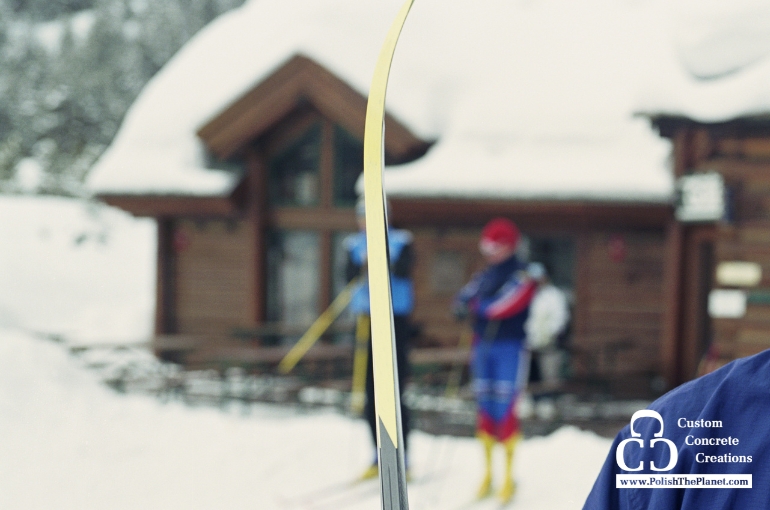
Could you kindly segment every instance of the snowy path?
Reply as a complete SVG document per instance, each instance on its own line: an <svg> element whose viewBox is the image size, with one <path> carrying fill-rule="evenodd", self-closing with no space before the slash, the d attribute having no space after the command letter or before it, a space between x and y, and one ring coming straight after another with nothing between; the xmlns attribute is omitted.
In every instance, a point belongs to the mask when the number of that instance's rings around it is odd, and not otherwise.
<svg viewBox="0 0 770 510"><path fill-rule="evenodd" d="M362 484L348 491L328 489L351 481L371 458L368 434L365 424L328 412L301 413L272 406L233 407L228 411L209 408L190 408L177 403L163 404L151 397L118 395L100 384L94 374L79 367L61 346L15 331L0 329L0 508L8 510L159 509L214 509L227 508L284 509L378 509L379 501L376 483ZM519 492L510 508L539 510L581 508L611 441L573 428L563 428L550 436L528 439L520 445L516 463ZM410 488L410 507L419 510L456 508L470 499L481 472L480 450L473 439L431 436L417 431L411 438L411 460L415 482ZM473 506L481 510L499 507L492 500Z"/></svg>

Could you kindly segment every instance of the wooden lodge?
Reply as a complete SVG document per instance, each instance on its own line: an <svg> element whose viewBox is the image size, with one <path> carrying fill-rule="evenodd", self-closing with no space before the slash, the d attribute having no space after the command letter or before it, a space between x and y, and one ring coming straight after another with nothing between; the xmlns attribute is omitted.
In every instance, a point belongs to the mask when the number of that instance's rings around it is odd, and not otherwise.
<svg viewBox="0 0 770 510"><path fill-rule="evenodd" d="M632 112L593 111L622 101L595 94L575 102L575 91L618 90L603 73L583 71L582 67L625 65L615 50L599 56L584 35L565 34L562 43L570 46L568 70L560 58L532 58L532 46L521 47L522 36L556 48L551 35L573 29L571 24L522 34L509 28L527 17L491 26L488 19L461 19L437 5L426 4L406 27L391 86L385 132L386 187L392 206L391 223L414 233L416 299L414 364L428 368L467 357L457 347L464 330L449 314L452 297L482 264L477 245L481 227L495 215L514 219L525 236L521 256L546 265L554 283L570 295L573 313L567 341L571 379L649 397L729 360L768 348L770 328L770 126L766 116L742 117L709 124L666 113L645 114L652 126L608 124L600 134L580 130L596 118L628 118ZM324 7L311 2L272 10L257 2L213 24L149 84L113 146L88 178L99 199L137 215L157 219L157 293L154 348L159 356L193 366L243 366L251 370L270 370L345 285L343 239L357 228L353 209L361 167L367 79L384 35L372 30L390 15L384 1L368 5L341 1L334 16L310 15ZM309 364L350 366L353 320L343 315L309 354ZM663 161L668 146L651 129L672 142L673 173ZM473 52L451 26L474 33ZM498 177L509 172L512 179L498 187ZM361 23L338 23L348 13ZM496 8L507 13L512 4L500 1ZM449 185L417 188L444 179ZM178 154L173 152L177 139L185 139ZM544 79L553 89L540 91Z"/></svg>
<svg viewBox="0 0 770 510"><path fill-rule="evenodd" d="M736 358L754 354L770 347L770 123L766 117L747 117L712 123L704 123L673 115L654 115L650 118L661 135L673 140L674 172L681 184L689 178L716 177L722 182L724 203L718 219L702 221L672 221L668 229L667 275L665 293L665 317L662 341L662 370L672 384L678 384Z"/></svg>
<svg viewBox="0 0 770 510"><path fill-rule="evenodd" d="M158 228L157 299L154 346L159 356L189 364L274 364L286 351L286 345L298 337L344 286L342 239L356 228L353 207L356 199L355 184L362 169L362 143L366 99L324 68L306 57L297 55L199 129L198 134L216 163L241 175L237 186L226 196L100 193L101 200L140 216L156 217ZM662 374L677 378L663 359L666 317L666 270L676 232L672 206L665 203L602 202L554 200L435 199L394 195L391 199L393 225L413 231L416 258L415 277L417 300L414 320L418 330L415 358L427 360L452 360L463 329L449 314L451 298L481 264L477 246L480 229L494 215L512 218L526 235L529 259L546 263L555 283L571 294L574 304L570 343L575 376L631 381L647 389L659 383ZM386 163L395 165L420 158L432 145L389 116L386 122ZM343 320L313 353L318 358L348 357L351 326Z"/></svg>

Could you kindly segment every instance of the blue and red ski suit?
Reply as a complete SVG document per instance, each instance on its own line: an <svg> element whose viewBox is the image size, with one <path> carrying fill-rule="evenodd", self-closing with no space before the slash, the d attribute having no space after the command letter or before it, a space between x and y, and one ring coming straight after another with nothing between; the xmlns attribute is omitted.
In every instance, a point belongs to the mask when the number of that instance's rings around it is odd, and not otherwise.
<svg viewBox="0 0 770 510"><path fill-rule="evenodd" d="M504 261L488 267L476 275L459 293L455 302L455 310L467 310L473 317L474 341L472 351L471 370L478 407L477 431L504 442L519 431L519 423L515 413L516 400L526 381L529 359L524 345L525 337L524 324L528 318L530 305L536 289L536 282L527 274L526 266L513 256Z"/></svg>

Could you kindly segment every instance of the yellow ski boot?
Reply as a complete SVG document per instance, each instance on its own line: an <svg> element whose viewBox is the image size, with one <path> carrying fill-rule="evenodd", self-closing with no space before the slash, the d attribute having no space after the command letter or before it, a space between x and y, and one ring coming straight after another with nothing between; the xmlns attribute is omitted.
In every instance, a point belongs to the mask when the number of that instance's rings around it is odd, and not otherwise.
<svg viewBox="0 0 770 510"><path fill-rule="evenodd" d="M516 490L516 483L510 478L506 478L500 491L498 495L499 500L502 504L506 504L510 502Z"/></svg>
<svg viewBox="0 0 770 510"><path fill-rule="evenodd" d="M478 437L482 444L484 449L485 459L485 474L479 487L476 495L478 499L483 499L491 495L492 489L492 453L495 442L494 438L487 434L479 431Z"/></svg>
<svg viewBox="0 0 770 510"><path fill-rule="evenodd" d="M379 474L378 465L379 464L375 463L368 468L359 476L359 481L364 481L373 479L378 477Z"/></svg>
<svg viewBox="0 0 770 510"><path fill-rule="evenodd" d="M514 453L517 444L521 438L521 434L518 433L502 443L505 449L505 476L504 481L498 496L499 500L504 504L509 503L516 491L516 484L513 479L513 475L512 470Z"/></svg>

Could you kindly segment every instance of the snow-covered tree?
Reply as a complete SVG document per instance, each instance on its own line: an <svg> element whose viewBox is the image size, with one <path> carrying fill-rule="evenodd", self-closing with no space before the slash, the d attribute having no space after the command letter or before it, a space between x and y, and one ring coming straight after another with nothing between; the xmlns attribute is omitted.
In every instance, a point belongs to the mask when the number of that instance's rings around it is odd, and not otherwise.
<svg viewBox="0 0 770 510"><path fill-rule="evenodd" d="M34 160L43 173L38 190L45 193L78 194L83 180L90 167L112 140L128 108L146 83L190 37L218 15L241 4L243 0L43 0L0 0L0 159L0 191L20 191L18 171L30 168L30 160Z"/></svg>

